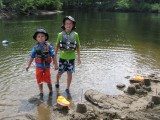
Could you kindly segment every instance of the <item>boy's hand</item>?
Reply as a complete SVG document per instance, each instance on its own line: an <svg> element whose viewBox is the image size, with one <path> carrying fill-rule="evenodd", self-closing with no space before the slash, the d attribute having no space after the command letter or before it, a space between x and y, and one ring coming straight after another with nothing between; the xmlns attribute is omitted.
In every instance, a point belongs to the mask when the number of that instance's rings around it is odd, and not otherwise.
<svg viewBox="0 0 160 120"><path fill-rule="evenodd" d="M56 63L54 66L55 71L56 70L58 70L58 65Z"/></svg>
<svg viewBox="0 0 160 120"><path fill-rule="evenodd" d="M29 68L30 67L26 67L26 71L28 72Z"/></svg>

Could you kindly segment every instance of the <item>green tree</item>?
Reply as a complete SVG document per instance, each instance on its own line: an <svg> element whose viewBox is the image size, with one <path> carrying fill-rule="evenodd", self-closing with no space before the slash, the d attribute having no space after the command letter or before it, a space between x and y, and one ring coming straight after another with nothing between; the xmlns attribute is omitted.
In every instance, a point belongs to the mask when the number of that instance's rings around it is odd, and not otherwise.
<svg viewBox="0 0 160 120"><path fill-rule="evenodd" d="M116 8L122 10L127 10L131 7L132 3L132 1L130 0L117 0L116 4Z"/></svg>
<svg viewBox="0 0 160 120"><path fill-rule="evenodd" d="M0 0L0 9L4 8L3 7L3 5L2 0Z"/></svg>

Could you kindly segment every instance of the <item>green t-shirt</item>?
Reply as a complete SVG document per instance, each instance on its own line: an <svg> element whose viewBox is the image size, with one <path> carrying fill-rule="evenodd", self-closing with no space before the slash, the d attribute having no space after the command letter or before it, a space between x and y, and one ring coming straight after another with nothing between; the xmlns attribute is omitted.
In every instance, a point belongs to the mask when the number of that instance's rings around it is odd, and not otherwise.
<svg viewBox="0 0 160 120"><path fill-rule="evenodd" d="M76 55L75 50L68 51L66 50L60 50L60 58L68 60L75 59L76 57ZM75 32L75 39L77 43L77 46L80 47L80 44L79 37L78 33ZM62 39L62 33L61 31L58 35L56 45L58 45ZM69 34L71 33L67 33L65 34Z"/></svg>

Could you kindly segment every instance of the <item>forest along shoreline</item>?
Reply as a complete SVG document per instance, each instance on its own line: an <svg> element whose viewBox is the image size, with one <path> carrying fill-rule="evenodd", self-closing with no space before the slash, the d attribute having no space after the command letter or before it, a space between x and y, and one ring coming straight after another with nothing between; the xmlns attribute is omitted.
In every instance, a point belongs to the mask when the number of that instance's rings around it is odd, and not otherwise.
<svg viewBox="0 0 160 120"><path fill-rule="evenodd" d="M0 19L11 19L15 18L19 16L44 16L42 15L46 16L44 15L50 15L59 14L63 12L65 11L55 10L51 11L45 10L39 10L33 13L29 13L22 15L20 15L15 12L8 11L0 10ZM159 14L160 12L160 11L158 12L146 12L142 11L144 12L140 11L142 12L132 11L124 11L126 10L122 11L116 10L118 11L105 11L108 12L113 12L128 13L134 13L132 12L137 13L155 13Z"/></svg>
<svg viewBox="0 0 160 120"><path fill-rule="evenodd" d="M37 11L33 14L34 13L30 14L32 13L25 14L25 16L37 16L50 15L58 14L64 12L62 11L57 10L51 11L43 10L39 10ZM21 15L16 14L18 13L6 11L1 10L0 13L0 19L10 19L18 17L19 16L23 16Z"/></svg>

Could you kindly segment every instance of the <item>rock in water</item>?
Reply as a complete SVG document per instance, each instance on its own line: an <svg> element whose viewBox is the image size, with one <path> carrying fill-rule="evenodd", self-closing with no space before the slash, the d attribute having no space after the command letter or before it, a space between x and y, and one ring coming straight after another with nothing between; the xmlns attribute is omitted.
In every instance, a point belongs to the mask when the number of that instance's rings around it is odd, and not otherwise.
<svg viewBox="0 0 160 120"><path fill-rule="evenodd" d="M81 113L86 113L87 111L86 105L81 103L78 103L76 108L76 112Z"/></svg>
<svg viewBox="0 0 160 120"><path fill-rule="evenodd" d="M36 97L33 97L29 99L28 102L32 104L38 105L44 102L40 99Z"/></svg>
<svg viewBox="0 0 160 120"><path fill-rule="evenodd" d="M160 96L152 96L152 103L153 101L155 105L160 104Z"/></svg>
<svg viewBox="0 0 160 120"><path fill-rule="evenodd" d="M149 78L145 78L144 80L144 84L147 86L150 86L151 84L150 79Z"/></svg>
<svg viewBox="0 0 160 120"><path fill-rule="evenodd" d="M136 92L136 87L133 85L129 85L127 89L127 93L131 95L134 95Z"/></svg>
<svg viewBox="0 0 160 120"><path fill-rule="evenodd" d="M121 89L125 87L125 84L117 84L117 86L116 84L117 88Z"/></svg>
<svg viewBox="0 0 160 120"><path fill-rule="evenodd" d="M8 40L4 40L3 39L2 44L8 44L10 42Z"/></svg>
<svg viewBox="0 0 160 120"><path fill-rule="evenodd" d="M153 102L149 102L146 107L146 109L151 108L155 107L154 106L154 103Z"/></svg>

